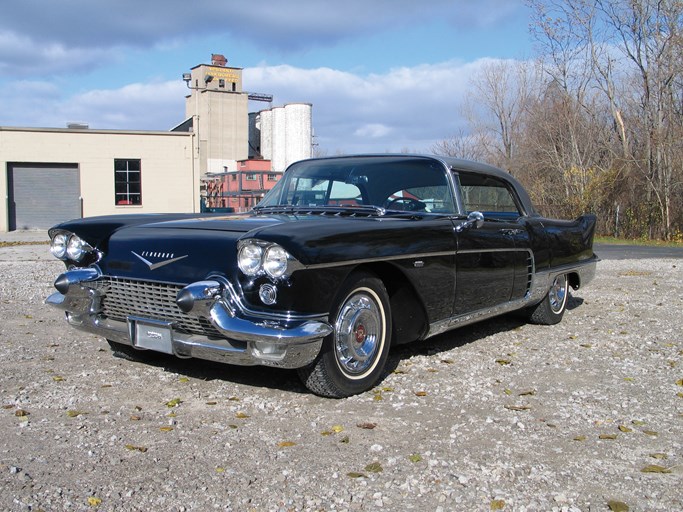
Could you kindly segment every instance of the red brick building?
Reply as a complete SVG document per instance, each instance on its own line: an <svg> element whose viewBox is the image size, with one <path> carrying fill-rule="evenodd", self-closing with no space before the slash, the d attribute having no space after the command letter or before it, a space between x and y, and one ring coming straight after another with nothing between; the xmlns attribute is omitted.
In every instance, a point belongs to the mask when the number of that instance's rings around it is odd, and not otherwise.
<svg viewBox="0 0 683 512"><path fill-rule="evenodd" d="M219 174L207 176L204 180L206 207L211 208L232 208L237 212L247 211L259 202L266 192L272 189L282 176L282 172L272 171L270 160L242 160L237 162L237 170Z"/></svg>

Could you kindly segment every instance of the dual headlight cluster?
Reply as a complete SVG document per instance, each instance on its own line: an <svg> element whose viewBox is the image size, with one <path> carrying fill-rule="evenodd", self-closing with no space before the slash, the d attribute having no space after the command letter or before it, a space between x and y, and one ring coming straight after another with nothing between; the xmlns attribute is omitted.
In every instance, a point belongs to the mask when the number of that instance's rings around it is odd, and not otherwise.
<svg viewBox="0 0 683 512"><path fill-rule="evenodd" d="M70 260L78 262L82 260L86 255L93 252L93 248L86 242L76 235L66 232L62 232L57 234L52 238L50 250L55 257L62 260Z"/></svg>
<svg viewBox="0 0 683 512"><path fill-rule="evenodd" d="M276 244L253 240L248 240L241 243L238 252L238 266L243 273L248 276L258 276L264 274L275 279L288 276L293 271L292 264L296 262L291 255L283 248Z"/></svg>

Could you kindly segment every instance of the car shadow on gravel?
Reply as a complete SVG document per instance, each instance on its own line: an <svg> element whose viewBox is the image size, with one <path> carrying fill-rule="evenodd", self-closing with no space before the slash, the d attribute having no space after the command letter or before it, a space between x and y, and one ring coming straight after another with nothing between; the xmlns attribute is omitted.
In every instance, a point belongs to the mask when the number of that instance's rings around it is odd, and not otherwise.
<svg viewBox="0 0 683 512"><path fill-rule="evenodd" d="M310 391L300 381L296 371L262 366L239 366L198 359L180 359L162 354L154 354L154 358L145 361L145 363L185 377L208 381L218 380L253 387L309 395ZM393 347L389 355L384 372L379 384L398 368L402 361L415 356L434 356L475 342L486 337L516 329L528 323L527 318L519 313L510 313L449 331L425 340ZM583 299L569 295L567 310L575 309L583 305Z"/></svg>
<svg viewBox="0 0 683 512"><path fill-rule="evenodd" d="M417 356L430 356L435 355L468 345L486 337L518 328L527 323L523 318L512 315L505 315L497 317L440 334L426 340L399 346L392 351L389 363L387 367L388 372L395 370L402 360Z"/></svg>
<svg viewBox="0 0 683 512"><path fill-rule="evenodd" d="M144 363L184 377L206 381L223 381L246 386L305 394L310 393L300 381L295 370L291 370L261 366L240 366L198 359L180 359L169 355L155 354L157 357Z"/></svg>
<svg viewBox="0 0 683 512"><path fill-rule="evenodd" d="M416 342L398 346L392 350L386 369L385 377L396 369L402 360L415 356L431 356L470 344L486 337L516 329L529 323L526 315L522 312L514 312L504 315L495 317L449 331L420 342ZM573 310L581 306L584 302L583 298L569 295L566 310Z"/></svg>

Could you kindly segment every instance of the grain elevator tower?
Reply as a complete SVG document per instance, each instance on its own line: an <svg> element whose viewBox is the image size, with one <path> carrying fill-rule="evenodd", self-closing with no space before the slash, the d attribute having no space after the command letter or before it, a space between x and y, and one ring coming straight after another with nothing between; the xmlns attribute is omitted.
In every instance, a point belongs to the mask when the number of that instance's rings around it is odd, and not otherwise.
<svg viewBox="0 0 683 512"><path fill-rule="evenodd" d="M227 61L223 55L213 54L211 65L201 64L193 67L190 73L184 73L183 78L191 92L186 97L186 116L194 134L193 154L200 176L209 173L218 173L236 170L237 161L248 159L248 93L243 91L242 80L242 68L227 67Z"/></svg>

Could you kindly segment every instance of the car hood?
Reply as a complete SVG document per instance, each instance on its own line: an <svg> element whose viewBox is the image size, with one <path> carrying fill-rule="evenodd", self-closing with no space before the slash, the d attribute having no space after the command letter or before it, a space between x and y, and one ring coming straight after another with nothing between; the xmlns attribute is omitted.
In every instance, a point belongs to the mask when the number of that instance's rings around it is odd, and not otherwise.
<svg viewBox="0 0 683 512"><path fill-rule="evenodd" d="M104 253L99 265L105 274L123 278L140 279L179 283L187 283L205 279L213 272L230 277L236 270L237 241L249 232L281 223L282 219L244 215L230 215L187 218L147 218L148 222L143 222L117 226L108 238L97 247Z"/></svg>
<svg viewBox="0 0 683 512"><path fill-rule="evenodd" d="M80 225L74 224L74 231L104 254L98 264L104 273L117 277L170 282L182 284L206 279L213 274L221 274L232 280L237 278L237 244L240 239L257 238L281 245L304 265L331 263L364 258L383 258L399 253L406 254L421 253L427 250L420 245L426 240L433 244L434 237L429 236L427 229L419 241L405 229L412 223L405 216L402 222L398 217L342 217L333 215L279 214L269 215L248 213L242 214L190 216L186 215L137 216L128 218L121 216L114 218L86 219ZM69 222L57 228L69 229Z"/></svg>
<svg viewBox="0 0 683 512"><path fill-rule="evenodd" d="M315 230L300 228L300 221L313 225L328 224L336 219L323 219L318 216L299 217L283 215L271 215L238 214L234 215L205 216L192 218L147 218L148 222L132 223L116 227L108 238L101 240L97 247L104 255L98 263L105 274L125 278L181 283L187 283L205 279L212 274L221 274L229 278L234 277L237 271L237 241L243 238L258 237L261 233L268 240L268 233L283 231L310 232Z"/></svg>
<svg viewBox="0 0 683 512"><path fill-rule="evenodd" d="M234 215L227 215L200 217L189 219L183 219L165 220L161 222L155 222L142 225L140 227L146 229L158 229L163 230L167 229L182 230L199 230L218 231L234 233L244 233L266 227L280 224L290 219L286 216L268 216L248 214L236 214Z"/></svg>

